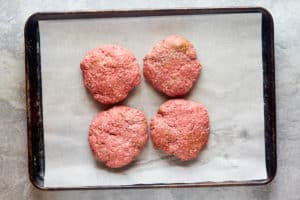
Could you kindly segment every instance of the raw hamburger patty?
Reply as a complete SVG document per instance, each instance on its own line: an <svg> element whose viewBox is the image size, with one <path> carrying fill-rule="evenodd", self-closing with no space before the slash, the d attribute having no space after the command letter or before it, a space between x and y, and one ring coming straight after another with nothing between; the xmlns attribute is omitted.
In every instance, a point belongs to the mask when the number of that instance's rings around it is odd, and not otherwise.
<svg viewBox="0 0 300 200"><path fill-rule="evenodd" d="M129 163L133 161L135 157L139 155L146 143L148 138L147 129L147 124L146 119L143 113L137 109L125 106L116 106L106 111L100 112L93 120L90 125L89 134L89 141L90 147L96 159L103 163L107 166L111 168L119 168L129 164Z"/></svg>
<svg viewBox="0 0 300 200"><path fill-rule="evenodd" d="M167 101L161 105L158 112L156 116L152 118L150 126L151 130L151 136L154 146L158 149L162 150L168 154L173 155L184 161L189 160L196 158L199 153L206 145L208 141L209 135L209 119L207 109L202 105L198 103L192 101L181 99L176 99Z"/></svg>
<svg viewBox="0 0 300 200"><path fill-rule="evenodd" d="M130 91L140 83L140 72L138 63L136 58L130 51L123 47L115 45L106 45L94 49L89 52L83 59L80 64L80 67L83 73L84 84L89 90L92 94L95 99L100 102L104 104L113 104L121 101L125 99Z"/></svg>
<svg viewBox="0 0 300 200"><path fill-rule="evenodd" d="M196 81L201 69L201 64L197 58L196 51L192 44L183 37L178 35L171 35L156 45L154 46L153 50L144 57L143 62L144 60L143 73L146 78L153 86L155 88L161 92L171 97L184 95L189 92L195 82Z"/></svg>

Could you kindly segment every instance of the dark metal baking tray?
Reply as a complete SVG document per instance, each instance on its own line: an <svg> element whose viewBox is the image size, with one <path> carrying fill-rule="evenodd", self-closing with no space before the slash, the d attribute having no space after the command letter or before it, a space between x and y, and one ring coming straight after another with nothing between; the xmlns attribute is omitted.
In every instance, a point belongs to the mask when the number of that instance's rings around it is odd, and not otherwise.
<svg viewBox="0 0 300 200"><path fill-rule="evenodd" d="M36 187L47 190L58 189L94 189L117 188L135 188L188 187L211 186L229 186L252 185L257 185L269 183L274 178L276 171L276 117L275 92L274 33L273 20L271 14L263 8L252 8L221 8L199 9L178 9L156 10L139 10L105 11L81 12L42 13L37 13L31 16L27 21L25 27L25 57L26 79L28 142L28 160L29 176L31 181ZM238 181L212 182L162 184L145 184L114 186L68 187L48 187L44 186L45 159L44 152L43 108L42 95L41 71L39 27L38 21L43 20L80 19L107 18L133 17L186 15L232 14L234 13L262 13L262 30L262 48L263 70L263 86L264 108L265 134L265 155L267 178L260 180Z"/></svg>

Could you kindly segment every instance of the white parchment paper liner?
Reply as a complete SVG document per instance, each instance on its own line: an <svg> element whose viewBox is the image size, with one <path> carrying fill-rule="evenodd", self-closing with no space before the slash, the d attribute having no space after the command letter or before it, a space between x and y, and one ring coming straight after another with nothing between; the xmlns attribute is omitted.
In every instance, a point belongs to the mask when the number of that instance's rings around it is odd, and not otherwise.
<svg viewBox="0 0 300 200"><path fill-rule="evenodd" d="M261 35L261 14L246 14L206 15L96 19L74 20L40 21L41 60L42 66L43 107L45 150L45 186L73 186L122 185L156 183L192 183L206 181L249 180L266 178L264 135L263 91ZM195 161L182 164L174 159L154 150L150 141L142 153L134 163L125 169L121 170L109 170L95 161L90 151L87 139L89 124L93 117L104 108L91 97L83 85L79 64L81 60L90 49L105 44L118 44L130 49L137 57L142 69L142 58L158 42L170 34L181 34L190 40L196 48L203 67L202 72L197 83L190 94L184 97L204 104L208 108L210 117L211 131L209 143L207 147ZM160 104L167 99L158 93L143 79L141 85L132 92L124 104L140 109L145 113L149 121L155 114Z"/></svg>

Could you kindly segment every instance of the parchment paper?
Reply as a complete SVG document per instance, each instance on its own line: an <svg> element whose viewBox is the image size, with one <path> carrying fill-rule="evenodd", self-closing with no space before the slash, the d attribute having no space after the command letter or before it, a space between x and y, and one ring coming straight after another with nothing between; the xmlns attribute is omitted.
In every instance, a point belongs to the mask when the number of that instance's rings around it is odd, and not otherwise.
<svg viewBox="0 0 300 200"><path fill-rule="evenodd" d="M44 21L39 21L40 31L40 42L43 94L43 111L45 142L45 186L74 186L121 185L156 183L192 183L206 181L249 180L266 178L264 135L262 64L261 33L261 14L237 14L184 16L150 17L99 19ZM208 146L195 161L182 164L175 159L154 149L150 140L142 153L133 164L122 170L109 170L94 160L88 144L88 130L90 121L100 111L105 109L91 97L83 85L79 63L90 49L105 44L118 44L130 49L137 57L142 68L142 58L158 42L170 34L181 34L190 40L196 47L198 56L202 63L203 69L198 81L190 94L184 98L200 102L208 108L210 117L211 131ZM167 100L146 83L143 78L141 85L131 93L129 97L123 104L135 107L142 110L146 115L149 121L155 115L160 104Z"/></svg>

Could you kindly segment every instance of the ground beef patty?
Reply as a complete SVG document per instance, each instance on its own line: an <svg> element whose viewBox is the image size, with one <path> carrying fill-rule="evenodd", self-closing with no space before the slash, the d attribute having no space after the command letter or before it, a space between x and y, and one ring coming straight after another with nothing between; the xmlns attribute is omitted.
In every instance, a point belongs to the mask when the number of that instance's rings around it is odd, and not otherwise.
<svg viewBox="0 0 300 200"><path fill-rule="evenodd" d="M201 68L201 64L197 58L196 51L192 44L183 37L178 35L171 35L156 45L154 46L153 50L144 57L143 62L144 60L143 73L146 78L153 86L155 88L161 92L171 97L184 95L189 92L197 78L200 72Z"/></svg>
<svg viewBox="0 0 300 200"><path fill-rule="evenodd" d="M158 112L156 116L152 118L150 126L151 130L151 136L154 146L158 149L162 150L168 154L173 155L184 161L189 160L196 158L199 153L206 145L208 141L209 135L209 119L207 109L202 105L198 103L192 101L181 99L176 99L167 101L161 105Z"/></svg>
<svg viewBox="0 0 300 200"><path fill-rule="evenodd" d="M100 112L93 120L90 125L89 134L89 141L90 147L96 159L103 163L107 166L111 168L119 168L129 164L129 163L133 161L135 157L139 155L146 143L148 138L147 129L147 124L145 116L142 112L134 108L129 107L125 106L116 106L106 111Z"/></svg>
<svg viewBox="0 0 300 200"><path fill-rule="evenodd" d="M83 73L84 84L89 90L92 94L95 99L100 102L104 104L113 104L121 101L125 99L130 91L140 83L140 72L138 63L136 58L130 51L123 47L115 45L106 45L94 49L89 52L83 59L80 64L80 67Z"/></svg>

